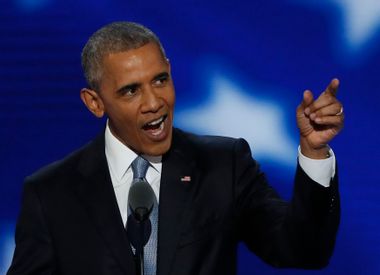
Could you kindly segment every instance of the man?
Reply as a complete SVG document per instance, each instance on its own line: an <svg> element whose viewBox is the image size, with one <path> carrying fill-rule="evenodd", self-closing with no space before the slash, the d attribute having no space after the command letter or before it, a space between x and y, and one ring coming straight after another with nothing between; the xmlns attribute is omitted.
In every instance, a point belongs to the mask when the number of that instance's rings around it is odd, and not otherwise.
<svg viewBox="0 0 380 275"><path fill-rule="evenodd" d="M104 26L90 38L83 50L82 63L89 87L81 90L81 98L89 110L97 117L109 116L105 131L92 142L65 158L44 168L26 179L22 207L16 230L16 248L9 274L136 274L133 250L125 228L130 212L128 208L128 193L137 173L135 163L137 159L146 163L146 171L138 177L149 182L156 196L155 210L158 214L157 218L152 218L152 236L147 245L152 252L146 260L147 274L235 274L238 241L244 241L251 250L268 263L280 267L320 268L326 265L332 252L339 220L339 200L334 156L327 144L343 127L343 106L335 97L339 82L335 78L316 101L310 91L305 91L303 100L297 109L297 123L300 130L300 149L293 198L290 203L284 202L268 184L264 175L252 158L248 144L243 139L203 136L198 136L173 128L173 112L175 97L169 62L157 37L149 30L137 23L119 22Z"/></svg>

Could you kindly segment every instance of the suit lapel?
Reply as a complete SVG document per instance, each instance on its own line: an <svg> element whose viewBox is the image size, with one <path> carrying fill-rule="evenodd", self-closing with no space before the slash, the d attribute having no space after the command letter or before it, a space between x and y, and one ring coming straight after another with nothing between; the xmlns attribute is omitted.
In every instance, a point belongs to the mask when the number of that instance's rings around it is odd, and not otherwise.
<svg viewBox="0 0 380 275"><path fill-rule="evenodd" d="M80 161L79 168L80 172L83 176L83 181L77 187L78 194L88 212L89 216L115 258L122 267L126 274L135 274L135 266L131 249L120 214L113 188L104 151L104 135L101 135L89 145L86 152Z"/></svg>
<svg viewBox="0 0 380 275"><path fill-rule="evenodd" d="M171 267L173 263L175 253L180 236L182 223L185 215L182 213L185 211L187 203L189 199L189 192L196 183L198 177L195 168L195 160L194 153L188 145L184 143L184 139L178 136L181 135L175 130L173 134L173 142L170 150L163 158L163 163L160 187L159 217L158 248L158 265L157 274L165 275L170 274Z"/></svg>

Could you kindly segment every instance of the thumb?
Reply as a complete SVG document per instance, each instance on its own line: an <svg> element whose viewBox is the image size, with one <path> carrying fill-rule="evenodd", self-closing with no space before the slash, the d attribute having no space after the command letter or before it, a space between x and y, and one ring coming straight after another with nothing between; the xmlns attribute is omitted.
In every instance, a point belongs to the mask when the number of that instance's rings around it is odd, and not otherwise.
<svg viewBox="0 0 380 275"><path fill-rule="evenodd" d="M309 90L305 90L303 94L303 100L301 104L304 109L308 107L313 101L314 99L313 100L313 95L311 91Z"/></svg>
<svg viewBox="0 0 380 275"><path fill-rule="evenodd" d="M309 115L310 111L308 107L313 101L314 101L312 92L309 90L305 90L303 94L303 100L301 104L300 105L300 109L299 107L298 112L304 112L304 114Z"/></svg>

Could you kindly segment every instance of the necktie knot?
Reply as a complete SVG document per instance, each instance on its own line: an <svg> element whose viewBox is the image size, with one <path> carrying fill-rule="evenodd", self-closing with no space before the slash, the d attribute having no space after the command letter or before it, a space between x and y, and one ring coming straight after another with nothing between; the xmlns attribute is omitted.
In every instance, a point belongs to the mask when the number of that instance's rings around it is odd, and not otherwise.
<svg viewBox="0 0 380 275"><path fill-rule="evenodd" d="M137 156L133 162L132 163L133 179L144 179L146 175L147 170L149 166L149 162L140 156Z"/></svg>

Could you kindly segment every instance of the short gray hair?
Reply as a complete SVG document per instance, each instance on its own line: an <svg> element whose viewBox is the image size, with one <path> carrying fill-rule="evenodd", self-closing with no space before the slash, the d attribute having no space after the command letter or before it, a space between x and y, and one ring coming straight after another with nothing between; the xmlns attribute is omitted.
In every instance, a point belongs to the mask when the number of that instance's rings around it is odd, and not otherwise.
<svg viewBox="0 0 380 275"><path fill-rule="evenodd" d="M151 30L140 24L132 22L115 22L107 25L96 31L89 39L83 49L81 57L82 61L82 66L87 83L92 90L99 91L100 81L102 73L102 65L103 59L107 54L117 53L134 49L136 49L152 42L157 44L164 58L166 58L164 50L158 38Z"/></svg>

